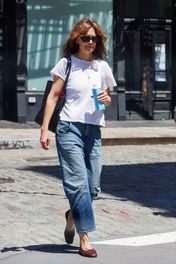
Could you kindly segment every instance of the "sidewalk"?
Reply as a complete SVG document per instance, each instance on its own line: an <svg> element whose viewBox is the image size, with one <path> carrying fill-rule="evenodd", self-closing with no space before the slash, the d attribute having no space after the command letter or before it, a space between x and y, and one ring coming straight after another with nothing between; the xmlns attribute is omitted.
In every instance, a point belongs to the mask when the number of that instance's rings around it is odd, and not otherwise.
<svg viewBox="0 0 176 264"><path fill-rule="evenodd" d="M20 263L31 264L64 264L72 262L72 264L87 264L91 262L99 264L175 264L176 228L176 211L175 207L176 195L176 177L175 144L167 143L176 143L175 130L175 123L171 121L139 121L107 122L107 127L102 129L103 140L102 155L103 167L101 179L102 192L99 197L94 203L94 208L97 230L88 235L98 253L98 259L88 259L77 255L79 243L77 235L72 246L66 245L63 236L63 231L65 227L65 212L69 205L63 190L60 169L55 148L51 147L49 151L42 150L39 144L39 131L34 123L18 124L4 121L0 122L0 135L1 141L7 144L2 144L0 166L0 264L16 264ZM52 133L52 143L54 147L54 137ZM139 246L136 241L136 237L138 237Z"/></svg>
<svg viewBox="0 0 176 264"><path fill-rule="evenodd" d="M167 120L163 121L112 121L106 122L106 127L102 129L102 142L104 146L113 145L129 145L152 144L172 144L176 143L176 126L174 120ZM8 149L29 148L33 148L39 145L39 139L40 131L38 126L34 123L21 124L5 121L0 121L0 149ZM52 142L54 142L54 135L55 134L51 133Z"/></svg>
<svg viewBox="0 0 176 264"><path fill-rule="evenodd" d="M86 264L90 263L99 264L158 264L175 264L175 249L176 243L166 245L168 246L158 245L151 247L144 247L140 248L132 247L126 247L118 246L120 247L110 246L102 246L96 247L99 253L101 252L96 259L83 258L77 254L77 247L65 245L46 245L42 247L26 247L22 252L18 252L14 255L0 260L0 264L18 264L22 263L27 264L70 264L68 263L77 264Z"/></svg>

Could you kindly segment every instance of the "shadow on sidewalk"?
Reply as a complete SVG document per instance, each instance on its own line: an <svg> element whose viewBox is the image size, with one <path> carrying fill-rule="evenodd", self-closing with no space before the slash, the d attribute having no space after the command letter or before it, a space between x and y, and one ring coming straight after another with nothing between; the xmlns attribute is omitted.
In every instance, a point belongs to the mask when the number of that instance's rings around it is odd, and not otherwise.
<svg viewBox="0 0 176 264"><path fill-rule="evenodd" d="M40 245L34 245L18 247L3 248L0 252L2 253L9 252L19 252L24 250L29 251L35 251L47 253L63 253L78 254L78 247L72 246L65 244L61 245L53 244L42 244Z"/></svg>
<svg viewBox="0 0 176 264"><path fill-rule="evenodd" d="M123 200L124 202L129 200L137 203L141 205L146 207L155 209L154 215L161 215L164 217L176 217L176 162L171 162L169 163L161 163L139 164L134 164L111 166L104 166L102 174L102 191L105 193L110 194Z"/></svg>
<svg viewBox="0 0 176 264"><path fill-rule="evenodd" d="M176 162L169 162L165 163L134 164L116 165L111 165L103 166L102 175L101 179L102 192L109 194L119 199L122 199L124 202L129 200L150 208L156 208L155 215L161 215L165 217L176 217ZM60 166L29 166L22 169L36 172L40 173L44 176L55 177L61 179L61 175Z"/></svg>

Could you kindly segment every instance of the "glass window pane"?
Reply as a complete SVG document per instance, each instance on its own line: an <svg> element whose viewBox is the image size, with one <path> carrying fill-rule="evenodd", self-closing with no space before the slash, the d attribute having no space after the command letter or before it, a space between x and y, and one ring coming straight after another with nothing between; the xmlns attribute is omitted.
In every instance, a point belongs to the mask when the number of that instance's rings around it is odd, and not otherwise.
<svg viewBox="0 0 176 264"><path fill-rule="evenodd" d="M159 82L166 81L166 44L156 44L155 47L155 81L161 81Z"/></svg>
<svg viewBox="0 0 176 264"><path fill-rule="evenodd" d="M47 0L42 1L34 0L28 0L27 8L28 12L28 24L27 28L28 32L28 45L27 56L28 78L28 91L40 91L44 90L46 82L50 77L49 71L58 61L62 55L61 50L64 43L69 32L77 21L84 17L88 17L97 21L103 28L107 35L107 43L106 45L109 52L109 61L112 66L112 43L113 39L112 30L112 0L100 0L96 1L78 0L59 0L61 1Z"/></svg>
<svg viewBox="0 0 176 264"><path fill-rule="evenodd" d="M166 45L164 44L156 44L155 47L155 70L157 71L162 70L166 70Z"/></svg>

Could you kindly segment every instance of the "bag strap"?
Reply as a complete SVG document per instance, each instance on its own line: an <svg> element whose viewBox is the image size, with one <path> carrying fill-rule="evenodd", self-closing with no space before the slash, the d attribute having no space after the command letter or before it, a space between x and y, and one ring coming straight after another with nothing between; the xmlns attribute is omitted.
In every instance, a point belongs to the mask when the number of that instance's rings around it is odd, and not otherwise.
<svg viewBox="0 0 176 264"><path fill-rule="evenodd" d="M66 88L68 80L70 74L71 66L71 57L69 57L71 56L67 57L67 62L66 71L65 72L66 76L64 84L63 90L64 94L66 92Z"/></svg>

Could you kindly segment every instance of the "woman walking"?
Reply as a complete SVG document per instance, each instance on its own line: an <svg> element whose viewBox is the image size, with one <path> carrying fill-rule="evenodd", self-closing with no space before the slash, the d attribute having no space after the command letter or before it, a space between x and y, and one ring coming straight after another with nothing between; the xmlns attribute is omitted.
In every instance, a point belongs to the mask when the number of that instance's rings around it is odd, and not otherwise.
<svg viewBox="0 0 176 264"><path fill-rule="evenodd" d="M64 46L63 53L63 57L51 71L54 81L51 91L48 97L41 131L40 141L43 149L47 150L49 147L49 140L48 125L55 107L59 94L62 90L66 76L67 58L71 57L71 69L66 88L66 100L63 108L61 112L56 132L56 142L59 160L62 172L62 177L64 189L69 202L70 209L65 212L66 223L66 227L64 232L65 240L68 244L72 244L75 236L75 227L80 240L79 254L86 257L97 257L97 252L92 247L87 234L95 230L95 224L92 204L93 200L100 192L100 176L102 167L101 158L101 133L100 128L105 125L104 115L103 110L96 110L94 100L92 93L93 88L100 88L100 92L98 96L98 101L107 107L111 104L110 87L117 86L110 68L105 59L107 54L105 46L106 36L102 29L95 21L86 18L79 21L72 30Z"/></svg>

